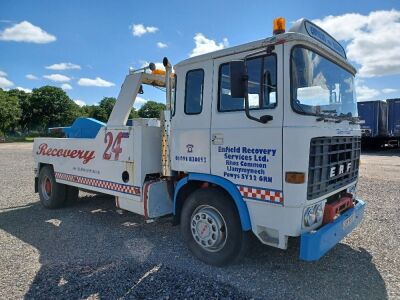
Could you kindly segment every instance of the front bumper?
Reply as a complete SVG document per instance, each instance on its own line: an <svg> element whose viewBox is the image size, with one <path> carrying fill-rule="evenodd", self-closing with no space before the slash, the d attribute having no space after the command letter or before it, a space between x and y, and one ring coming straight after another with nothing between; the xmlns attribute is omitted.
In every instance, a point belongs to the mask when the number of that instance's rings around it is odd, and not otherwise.
<svg viewBox="0 0 400 300"><path fill-rule="evenodd" d="M301 236L300 249L300 259L307 261L314 261L320 259L325 254L356 227L361 223L364 213L365 204L361 199L356 199L357 203L354 207L345 212L331 223L325 225L318 230L302 234Z"/></svg>

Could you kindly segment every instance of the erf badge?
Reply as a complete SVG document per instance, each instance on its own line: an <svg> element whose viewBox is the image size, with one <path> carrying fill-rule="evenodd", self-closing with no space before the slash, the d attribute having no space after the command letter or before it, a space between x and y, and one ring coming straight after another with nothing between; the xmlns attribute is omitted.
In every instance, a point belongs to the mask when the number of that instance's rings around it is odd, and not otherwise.
<svg viewBox="0 0 400 300"><path fill-rule="evenodd" d="M195 146L191 144L187 144L186 146L187 150L187 153L192 153L193 151L193 147Z"/></svg>

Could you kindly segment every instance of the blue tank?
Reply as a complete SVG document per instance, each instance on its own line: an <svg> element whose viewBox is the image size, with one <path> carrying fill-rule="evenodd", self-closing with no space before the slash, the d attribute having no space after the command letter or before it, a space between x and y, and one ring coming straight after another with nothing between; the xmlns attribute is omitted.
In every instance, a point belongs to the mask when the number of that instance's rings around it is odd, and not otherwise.
<svg viewBox="0 0 400 300"><path fill-rule="evenodd" d="M63 132L67 138L95 138L100 128L105 126L106 124L102 122L92 118L86 118L82 117L76 119L73 124L69 127L57 127L48 129L49 133Z"/></svg>

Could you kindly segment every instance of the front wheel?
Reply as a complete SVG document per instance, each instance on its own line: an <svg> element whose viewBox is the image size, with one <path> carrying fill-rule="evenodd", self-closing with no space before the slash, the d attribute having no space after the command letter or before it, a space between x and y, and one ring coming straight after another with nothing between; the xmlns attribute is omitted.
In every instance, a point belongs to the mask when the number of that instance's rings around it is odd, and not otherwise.
<svg viewBox="0 0 400 300"><path fill-rule="evenodd" d="M249 233L242 230L240 219L235 205L232 199L224 192L216 188L210 188L197 190L187 198L182 209L181 220L181 232L184 239L192 253L199 259L208 264L219 266L225 265L239 259L244 255L248 245Z"/></svg>

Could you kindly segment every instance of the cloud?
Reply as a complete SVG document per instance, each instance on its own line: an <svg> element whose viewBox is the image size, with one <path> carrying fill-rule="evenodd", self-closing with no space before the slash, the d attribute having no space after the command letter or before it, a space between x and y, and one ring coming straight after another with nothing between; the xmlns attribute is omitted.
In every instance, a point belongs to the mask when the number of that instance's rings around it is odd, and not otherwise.
<svg viewBox="0 0 400 300"><path fill-rule="evenodd" d="M135 36L140 37L145 34L150 33L154 33L158 31L159 30L157 27L151 26L145 26L142 24L133 24L132 27L132 34Z"/></svg>
<svg viewBox="0 0 400 300"><path fill-rule="evenodd" d="M164 63L158 62L153 63L155 64L157 70L158 69L165 70L165 68L163 64ZM147 67L149 66L149 62L148 61L140 60L139 63L141 64L141 68Z"/></svg>
<svg viewBox="0 0 400 300"><path fill-rule="evenodd" d="M373 100L377 100L377 98L380 94L379 90L371 88L365 85L363 80L356 80L356 91L357 101L364 101Z"/></svg>
<svg viewBox="0 0 400 300"><path fill-rule="evenodd" d="M161 42L157 42L157 47L163 49L161 48L166 48L169 46L165 43Z"/></svg>
<svg viewBox="0 0 400 300"><path fill-rule="evenodd" d="M115 84L113 83L100 78L101 77L97 77L94 79L84 78L80 78L78 82L78 85L83 86L89 86L104 87L108 87L115 86Z"/></svg>
<svg viewBox="0 0 400 300"><path fill-rule="evenodd" d="M149 101L150 100L147 100L138 96L137 96L134 103L134 108L136 109L140 109L145 103Z"/></svg>
<svg viewBox="0 0 400 300"><path fill-rule="evenodd" d="M322 19L316 19L312 21L321 27L338 40L347 41L351 40L357 37L362 31L366 24L366 18L368 17L355 13L346 14L337 16L327 16Z"/></svg>
<svg viewBox="0 0 400 300"><path fill-rule="evenodd" d="M37 80L38 78L38 77L32 74L27 74L25 77L30 80Z"/></svg>
<svg viewBox="0 0 400 300"><path fill-rule="evenodd" d="M72 79L67 76L60 74L52 74L50 75L44 75L43 77L49 80L56 82L68 82Z"/></svg>
<svg viewBox="0 0 400 300"><path fill-rule="evenodd" d="M201 33L197 33L193 38L195 42L195 47L189 55L191 57L223 49L229 46L229 43L227 38L223 38L222 42L217 43L216 41L207 38Z"/></svg>
<svg viewBox="0 0 400 300"><path fill-rule="evenodd" d="M67 63L63 62L63 63L54 64L49 66L44 67L47 69L54 70L60 70L77 69L81 69L81 66L79 65L67 62Z"/></svg>
<svg viewBox="0 0 400 300"><path fill-rule="evenodd" d="M161 70L165 70L165 68L162 62L154 62L154 63L156 67L156 69ZM140 68L148 67L149 66L149 62L148 62L144 60L140 60L139 62L140 64ZM173 67L172 69L172 73L176 72L175 71Z"/></svg>
<svg viewBox="0 0 400 300"><path fill-rule="evenodd" d="M16 87L17 90L24 91L26 93L31 93L32 91L32 90L28 88L18 87L20 86Z"/></svg>
<svg viewBox="0 0 400 300"><path fill-rule="evenodd" d="M61 85L61 88L64 90L71 90L72 88L72 86L70 84L66 83L65 83Z"/></svg>
<svg viewBox="0 0 400 300"><path fill-rule="evenodd" d="M391 93L397 92L400 90L398 89L389 88L385 88L381 91L386 94Z"/></svg>
<svg viewBox="0 0 400 300"><path fill-rule="evenodd" d="M6 41L25 42L35 43L42 44L48 43L56 41L56 37L46 32L39 27L34 25L27 21L22 21L24 22L19 23L7 28L0 32L0 40Z"/></svg>
<svg viewBox="0 0 400 300"><path fill-rule="evenodd" d="M4 89L8 89L13 86L14 86L14 83L6 78L7 77L1 77L0 75L0 88Z"/></svg>
<svg viewBox="0 0 400 300"><path fill-rule="evenodd" d="M7 77L7 73L3 71L0 70L0 88L2 89L6 89L6 90L14 86L14 83L6 78Z"/></svg>
<svg viewBox="0 0 400 300"><path fill-rule="evenodd" d="M73 101L75 102L75 103L81 107L87 104L82 100L77 99Z"/></svg>
<svg viewBox="0 0 400 300"><path fill-rule="evenodd" d="M356 13L352 13L336 16L328 16L322 19L313 20L314 22L323 28L337 39L347 42L346 49L348 58L352 61L360 65L359 74L360 77L370 77L400 74L400 10L391 10L373 11L367 15L363 15Z"/></svg>

